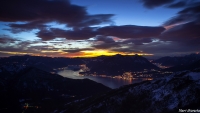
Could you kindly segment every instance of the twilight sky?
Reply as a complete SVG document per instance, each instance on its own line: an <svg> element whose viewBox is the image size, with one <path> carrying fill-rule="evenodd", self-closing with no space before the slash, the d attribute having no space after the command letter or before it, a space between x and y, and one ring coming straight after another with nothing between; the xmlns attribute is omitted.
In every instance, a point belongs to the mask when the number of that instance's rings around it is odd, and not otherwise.
<svg viewBox="0 0 200 113"><path fill-rule="evenodd" d="M102 55L113 55L118 53L123 54L135 54L152 55L156 57L175 55L183 55L200 51L200 0L13 0L4 0L0 2L0 57L18 55L24 55L24 54L45 56L60 57L81 57L86 56L86 57Z"/></svg>

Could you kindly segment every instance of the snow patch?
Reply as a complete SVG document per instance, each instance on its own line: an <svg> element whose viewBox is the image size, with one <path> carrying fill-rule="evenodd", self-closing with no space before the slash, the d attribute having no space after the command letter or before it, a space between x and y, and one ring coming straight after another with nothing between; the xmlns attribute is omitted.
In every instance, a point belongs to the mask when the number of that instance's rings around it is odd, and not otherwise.
<svg viewBox="0 0 200 113"><path fill-rule="evenodd" d="M200 78L200 73L192 72L188 73L190 74L184 75L187 76L191 77L192 80L199 80Z"/></svg>
<svg viewBox="0 0 200 113"><path fill-rule="evenodd" d="M171 103L168 107L169 109L173 109L177 107L179 103L177 99L175 99L173 103Z"/></svg>

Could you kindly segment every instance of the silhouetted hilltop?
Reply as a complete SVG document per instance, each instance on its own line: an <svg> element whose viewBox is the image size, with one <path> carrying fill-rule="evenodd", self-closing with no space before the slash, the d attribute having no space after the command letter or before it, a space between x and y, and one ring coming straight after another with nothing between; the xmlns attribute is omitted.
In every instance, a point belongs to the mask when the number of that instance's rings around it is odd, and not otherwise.
<svg viewBox="0 0 200 113"><path fill-rule="evenodd" d="M136 55L132 56L126 56L118 54L118 55L103 57L101 57L97 60L89 62L87 65L90 69L90 72L93 73L101 74L112 75L121 75L125 72L142 71L145 69L160 69L151 63L145 58L141 56Z"/></svg>

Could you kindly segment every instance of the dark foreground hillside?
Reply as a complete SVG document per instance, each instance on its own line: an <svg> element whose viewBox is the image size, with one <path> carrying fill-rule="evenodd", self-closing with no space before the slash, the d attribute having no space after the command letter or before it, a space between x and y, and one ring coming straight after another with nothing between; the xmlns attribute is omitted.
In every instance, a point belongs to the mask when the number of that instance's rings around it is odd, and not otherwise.
<svg viewBox="0 0 200 113"><path fill-rule="evenodd" d="M77 102L70 104L61 110L66 113L70 112L75 113L169 113L173 112L177 113L180 109L185 110L195 110L200 109L200 69L194 69L196 70L179 72L164 78L156 80L151 81L147 81L140 83L125 86L118 89L113 90L108 93L99 96L95 96L87 99L83 101Z"/></svg>
<svg viewBox="0 0 200 113"><path fill-rule="evenodd" d="M49 73L33 67L30 67L25 69L19 73L15 75L9 74L9 72L0 71L0 77L0 113L23 113L21 112L28 113L46 113L53 112L54 110L64 106L65 104L75 100L85 98L90 96L96 94L104 92L111 90L111 89L99 83L97 83L88 79L77 80L73 79L65 78L59 75Z"/></svg>

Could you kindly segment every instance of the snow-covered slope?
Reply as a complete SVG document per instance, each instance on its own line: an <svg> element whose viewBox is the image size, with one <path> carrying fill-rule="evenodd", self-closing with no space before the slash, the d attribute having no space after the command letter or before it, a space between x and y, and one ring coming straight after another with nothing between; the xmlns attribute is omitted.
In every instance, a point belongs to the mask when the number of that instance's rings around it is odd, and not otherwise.
<svg viewBox="0 0 200 113"><path fill-rule="evenodd" d="M134 84L122 87L118 89L112 91L106 94L86 100L77 104L74 104L78 106L74 111L78 112L89 113L96 113L94 112L103 113L160 113L179 112L179 109L185 109L183 110L191 109L195 110L200 108L200 69L197 69L192 71L188 71L178 72L167 77L156 80L150 81L146 81L142 83Z"/></svg>

